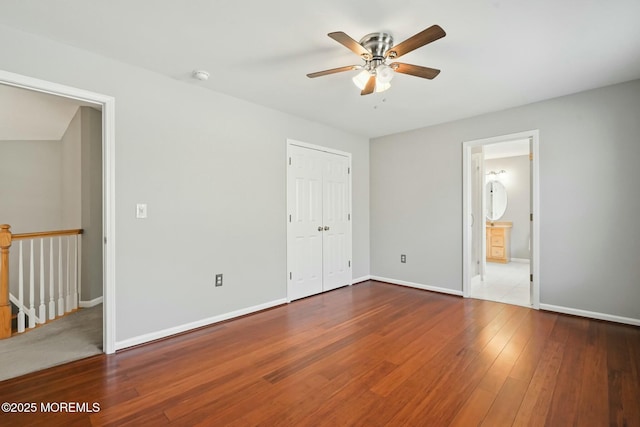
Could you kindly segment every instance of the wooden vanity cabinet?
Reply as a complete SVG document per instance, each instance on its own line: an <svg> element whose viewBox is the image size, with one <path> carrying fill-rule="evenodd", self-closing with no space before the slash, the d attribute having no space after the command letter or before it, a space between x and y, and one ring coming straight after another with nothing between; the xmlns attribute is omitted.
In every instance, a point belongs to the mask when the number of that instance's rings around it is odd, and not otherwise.
<svg viewBox="0 0 640 427"><path fill-rule="evenodd" d="M510 234L513 222L503 221L486 222L486 260L489 262L493 262L506 263L510 262Z"/></svg>

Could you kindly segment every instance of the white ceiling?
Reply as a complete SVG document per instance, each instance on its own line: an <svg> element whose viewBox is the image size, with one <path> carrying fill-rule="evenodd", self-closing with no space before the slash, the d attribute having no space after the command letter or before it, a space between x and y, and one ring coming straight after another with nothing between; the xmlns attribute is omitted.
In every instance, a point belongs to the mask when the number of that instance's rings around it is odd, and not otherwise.
<svg viewBox="0 0 640 427"><path fill-rule="evenodd" d="M207 82L197 82L203 87L370 137L384 135L481 114L606 85L640 78L640 0L407 0L394 2L377 0L325 0L312 2L300 0L193 0L186 2L164 0L60 1L38 0L20 1L1 0L0 24L31 32L154 71L193 84L189 76L194 69L207 69L213 77ZM308 72L361 63L358 57L325 34L342 30L357 40L369 32L391 31L397 43L433 24L440 24L448 36L402 57L400 61L443 70L433 81L397 74L389 91L362 97L350 78L354 71L312 79L305 77Z"/></svg>

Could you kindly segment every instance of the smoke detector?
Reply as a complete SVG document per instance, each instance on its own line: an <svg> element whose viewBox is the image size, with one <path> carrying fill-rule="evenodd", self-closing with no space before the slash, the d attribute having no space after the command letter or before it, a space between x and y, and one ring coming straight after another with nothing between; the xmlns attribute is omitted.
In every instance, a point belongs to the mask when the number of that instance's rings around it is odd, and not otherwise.
<svg viewBox="0 0 640 427"><path fill-rule="evenodd" d="M198 79L196 80L205 81L209 79L210 73L204 70L194 70L192 74L193 78Z"/></svg>

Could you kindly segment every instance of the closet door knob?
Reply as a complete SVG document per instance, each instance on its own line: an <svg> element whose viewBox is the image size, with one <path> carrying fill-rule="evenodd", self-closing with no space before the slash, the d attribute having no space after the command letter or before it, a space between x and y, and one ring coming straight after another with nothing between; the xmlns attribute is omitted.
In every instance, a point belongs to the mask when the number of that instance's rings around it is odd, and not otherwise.
<svg viewBox="0 0 640 427"><path fill-rule="evenodd" d="M325 226L324 229L326 231L330 230L330 227L329 226Z"/></svg>
<svg viewBox="0 0 640 427"><path fill-rule="evenodd" d="M323 231L323 227L322 226L318 226L318 231Z"/></svg>

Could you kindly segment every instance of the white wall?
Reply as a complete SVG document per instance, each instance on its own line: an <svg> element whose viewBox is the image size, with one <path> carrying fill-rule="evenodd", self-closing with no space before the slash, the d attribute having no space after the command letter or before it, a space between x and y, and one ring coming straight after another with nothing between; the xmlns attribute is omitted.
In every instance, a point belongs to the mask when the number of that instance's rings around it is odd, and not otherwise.
<svg viewBox="0 0 640 427"><path fill-rule="evenodd" d="M640 144L638 139L640 134L640 81L634 81L458 121L375 139L371 145L371 259L373 275L462 291L462 142L536 129L540 130L540 295L541 303L640 320L640 222L636 219L640 208ZM407 253L407 264L400 264L399 253Z"/></svg>
<svg viewBox="0 0 640 427"><path fill-rule="evenodd" d="M529 156L525 155L485 160L485 164L486 172L504 170L508 172L499 178L505 188L507 193L507 206L503 216L498 221L512 221L511 238L511 257L522 259L530 259L530 248L529 244L530 232L530 223L529 219L530 207L530 163Z"/></svg>
<svg viewBox="0 0 640 427"><path fill-rule="evenodd" d="M62 172L62 146L60 141L0 141L0 160L3 164L0 168L0 223L10 224L12 233L20 233L59 229L62 218L61 192Z"/></svg>
<svg viewBox="0 0 640 427"><path fill-rule="evenodd" d="M353 277L369 275L369 148L368 139L200 88L192 83L181 82L87 52L0 26L0 39L12 42L0 44L0 69L113 96L116 100L116 311L116 338L118 342L286 297L286 162L285 150L287 137L353 153ZM140 220L134 217L137 202L148 203L148 219ZM214 273L224 273L225 286L214 288L213 283ZM184 64L185 70L190 70L194 64Z"/></svg>

